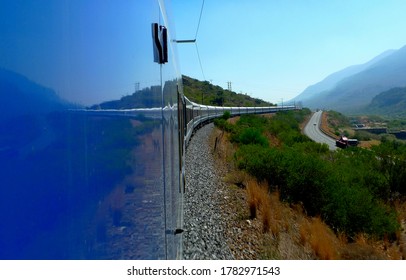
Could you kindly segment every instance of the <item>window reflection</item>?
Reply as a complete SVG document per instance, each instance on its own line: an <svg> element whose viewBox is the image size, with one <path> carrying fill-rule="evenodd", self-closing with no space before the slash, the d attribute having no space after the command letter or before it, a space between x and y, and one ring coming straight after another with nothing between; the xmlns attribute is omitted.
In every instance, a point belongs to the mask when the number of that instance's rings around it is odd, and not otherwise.
<svg viewBox="0 0 406 280"><path fill-rule="evenodd" d="M179 145L177 101L177 75L172 57L164 67L152 62L151 23L162 21L157 1L68 1L17 1L0 1L0 33L2 38L0 45L0 259L153 259L176 258L180 239L171 233L179 224L181 194L179 186Z"/></svg>

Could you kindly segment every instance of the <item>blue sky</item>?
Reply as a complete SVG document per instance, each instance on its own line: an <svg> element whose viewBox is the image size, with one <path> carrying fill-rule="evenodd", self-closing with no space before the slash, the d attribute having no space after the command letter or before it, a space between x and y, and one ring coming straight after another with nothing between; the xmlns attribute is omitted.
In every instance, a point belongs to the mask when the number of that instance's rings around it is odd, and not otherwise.
<svg viewBox="0 0 406 280"><path fill-rule="evenodd" d="M200 70L195 44L178 44L177 49L181 73L201 80L205 79L224 88L232 81L232 90L277 103L293 98L310 85L319 82L329 74L351 65L364 63L388 49L399 49L406 44L406 16L406 0L206 0L197 39L204 75ZM146 0L85 0L0 0L0 67L15 71L42 85L52 88L63 97L71 101L89 105L131 94L138 83L140 88L159 84L159 65L152 63L152 48L151 23L156 22L159 15L158 1ZM167 0L168 14L175 25L175 39L194 39L203 0ZM165 69L171 69L173 65L167 65Z"/></svg>
<svg viewBox="0 0 406 280"><path fill-rule="evenodd" d="M178 44L178 50L181 73L201 80L205 79L226 89L227 82L231 81L233 90L276 103L293 98L300 93L308 86L318 82L330 74L351 65L364 63L388 49L399 49L406 44L406 16L406 1L402 0L263 0L205 0L203 13L197 38L198 47L203 69L203 74L200 68L196 48L193 44ZM171 12L174 19L177 39L194 39L203 0L172 0Z"/></svg>

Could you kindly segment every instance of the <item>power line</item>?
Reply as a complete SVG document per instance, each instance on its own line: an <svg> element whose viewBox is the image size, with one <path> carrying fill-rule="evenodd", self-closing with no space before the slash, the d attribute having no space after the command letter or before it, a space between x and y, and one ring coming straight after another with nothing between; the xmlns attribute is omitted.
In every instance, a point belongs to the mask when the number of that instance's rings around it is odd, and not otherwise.
<svg viewBox="0 0 406 280"><path fill-rule="evenodd" d="M205 0L203 0L201 8L198 22L195 35L195 38L190 40L173 40L177 43L194 43L196 48L197 56L198 56L199 64L203 77L204 80L206 80L201 60L200 55L198 48L197 42L196 41L198 33L200 27L201 19L202 17Z"/></svg>
<svg viewBox="0 0 406 280"><path fill-rule="evenodd" d="M203 11L205 0L203 0L202 3L201 9L200 13L197 27L195 35L195 45L198 58L200 67L203 77L204 80L206 80L202 65L202 64L199 52L197 43L196 41L200 25Z"/></svg>
<svg viewBox="0 0 406 280"><path fill-rule="evenodd" d="M206 80L202 65L199 52L197 42L195 42L195 45L196 49L199 62L200 67L204 80Z"/></svg>
<svg viewBox="0 0 406 280"><path fill-rule="evenodd" d="M195 36L195 40L196 40L198 33L200 25L202 15L204 6L205 0L203 0L202 3L200 14L197 27Z"/></svg>
<svg viewBox="0 0 406 280"><path fill-rule="evenodd" d="M173 40L177 43L195 43L196 41L200 26L202 16L204 7L205 0L203 0L202 3L202 4L199 17L198 22L194 39L186 40Z"/></svg>

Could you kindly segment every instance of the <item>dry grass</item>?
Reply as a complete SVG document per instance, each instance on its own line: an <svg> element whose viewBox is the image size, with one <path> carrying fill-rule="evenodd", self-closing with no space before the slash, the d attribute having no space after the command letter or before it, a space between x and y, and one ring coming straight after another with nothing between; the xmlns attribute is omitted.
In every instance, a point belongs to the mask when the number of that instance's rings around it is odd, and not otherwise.
<svg viewBox="0 0 406 280"><path fill-rule="evenodd" d="M300 241L302 245L306 246L308 243L316 256L320 259L326 260L339 259L339 253L340 245L338 239L328 226L318 217L317 218L307 219L303 219L299 229L300 235Z"/></svg>
<svg viewBox="0 0 406 280"><path fill-rule="evenodd" d="M235 185L240 188L246 188L247 180L247 175L246 173L239 170L235 170L230 172L224 177L224 180L226 183Z"/></svg>
<svg viewBox="0 0 406 280"><path fill-rule="evenodd" d="M358 146L358 147L365 148L369 149L370 148L373 146L376 146L380 144L381 142L382 141L371 139L373 140L365 141L360 141L359 145Z"/></svg>
<svg viewBox="0 0 406 280"><path fill-rule="evenodd" d="M399 260L404 259L404 253L402 247L395 243L387 242L389 241L384 241L384 251L386 251L386 258L392 260Z"/></svg>
<svg viewBox="0 0 406 280"><path fill-rule="evenodd" d="M278 237L281 231L288 231L289 227L289 223L285 220L283 219L284 215L284 208L285 206L281 203L278 190L268 195L269 200L269 204L271 231L274 237ZM288 213L285 215L288 216Z"/></svg>
<svg viewBox="0 0 406 280"><path fill-rule="evenodd" d="M337 139L339 138L330 127L328 121L328 113L324 111L323 110L322 115L320 129L326 134L335 139Z"/></svg>
<svg viewBox="0 0 406 280"><path fill-rule="evenodd" d="M252 186L253 185L248 185L247 190L247 194L248 198L247 199L249 211L249 217L250 219L254 219L257 218L257 210L259 207L259 198L256 191Z"/></svg>
<svg viewBox="0 0 406 280"><path fill-rule="evenodd" d="M233 158L235 150L235 148L233 144L229 141L229 133L222 131L216 128L210 137L211 138L211 142L215 143L213 149L213 153L215 153L218 159L220 159L223 163L225 165L231 170L231 169L235 170L232 165L233 165Z"/></svg>
<svg viewBox="0 0 406 280"><path fill-rule="evenodd" d="M240 116L236 116L236 117L229 118L227 121L231 124L236 124L236 123L240 118Z"/></svg>
<svg viewBox="0 0 406 280"><path fill-rule="evenodd" d="M268 140L269 141L269 145L272 147L280 147L282 145L280 140L274 135L273 135L269 132L265 132L265 136Z"/></svg>
<svg viewBox="0 0 406 280"><path fill-rule="evenodd" d="M269 196L267 195L263 201L262 206L261 212L262 228L264 233L266 233L271 232L276 237L279 233L279 229L278 225L273 216L273 214L271 210L271 201Z"/></svg>
<svg viewBox="0 0 406 280"><path fill-rule="evenodd" d="M386 240L377 241L370 238L364 234L357 235L354 242L348 243L348 239L346 235L342 233L335 234L319 217L311 218L306 216L301 206L297 205L290 207L280 201L278 192L269 193L266 183L259 183L255 179L247 177L247 200L251 218L259 220L261 224L264 243L263 244L268 257L276 255L289 259L293 259L312 258L325 260L344 259L402 259L401 251L397 245Z"/></svg>
<svg viewBox="0 0 406 280"><path fill-rule="evenodd" d="M406 201L402 202L398 201L396 201L395 206L396 209L398 214L398 220L401 227L400 231L398 233L398 244L402 259L406 260Z"/></svg>
<svg viewBox="0 0 406 280"><path fill-rule="evenodd" d="M274 237L278 236L281 229L286 228L282 222L282 206L279 200L279 192L269 193L268 183L264 182L259 182L255 179L247 175L247 197L248 207L251 219L258 218L261 220L262 228L263 233L271 233Z"/></svg>
<svg viewBox="0 0 406 280"><path fill-rule="evenodd" d="M349 243L342 246L341 253L341 258L351 260L398 260L402 259L402 253L401 248L397 242L391 242L387 237L382 240L378 240L369 236L366 234L360 233L354 238L354 242Z"/></svg>
<svg viewBox="0 0 406 280"><path fill-rule="evenodd" d="M246 184L247 188L247 199L250 216L250 219L254 219L257 218L257 212L262 204L264 203L264 198L265 200L264 193L266 195L265 191L258 183L255 179L251 178L249 178Z"/></svg>
<svg viewBox="0 0 406 280"><path fill-rule="evenodd" d="M286 209L288 206L283 204L280 200L278 191L269 194L267 182L260 183L253 178L249 178L247 182L247 200L251 220L257 218L261 221L263 234L271 234L274 240L280 236L281 232L288 233L292 222L292 215L288 214ZM338 252L340 242L328 226L323 223L320 218L311 219L304 217L303 211L300 206L297 206L298 212L296 215L303 215L299 228L299 243L303 246L309 245L315 256L320 259L337 259L339 256ZM292 235L292 239L296 238ZM289 213L292 213L291 208Z"/></svg>

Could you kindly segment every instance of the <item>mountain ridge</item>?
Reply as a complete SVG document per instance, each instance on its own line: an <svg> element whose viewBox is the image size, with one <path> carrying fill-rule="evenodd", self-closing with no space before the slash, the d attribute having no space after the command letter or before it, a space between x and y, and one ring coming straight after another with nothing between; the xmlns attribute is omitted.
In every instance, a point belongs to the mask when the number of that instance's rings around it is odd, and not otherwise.
<svg viewBox="0 0 406 280"><path fill-rule="evenodd" d="M309 86L300 94L292 100L302 101L303 102L308 99L318 94L329 90L336 86L338 82L352 75L354 75L366 69L380 60L395 52L395 50L387 50L370 60L365 63L361 64L354 65L346 67L343 69L333 73L329 75L321 81L315 84Z"/></svg>
<svg viewBox="0 0 406 280"><path fill-rule="evenodd" d="M309 98L302 98L306 96L306 90L292 100L302 101L303 106L311 108L326 108L331 109L345 113L357 113L363 110L372 100L375 96L382 92L395 87L401 87L406 86L406 45L398 50L394 51L389 50L376 57L363 65L364 69L360 71L347 76L336 82L332 88L314 93ZM351 66L334 73L329 76L342 74L342 71L351 67ZM312 86L313 88L322 85L324 80Z"/></svg>
<svg viewBox="0 0 406 280"><path fill-rule="evenodd" d="M372 114L376 114L389 116L394 117L406 117L406 87L396 87L380 93L374 97L369 105L365 109L368 113Z"/></svg>
<svg viewBox="0 0 406 280"><path fill-rule="evenodd" d="M72 106L58 96L54 90L41 85L18 73L2 68L0 68L0 119L3 119L23 114L27 115L33 113L45 113L66 108Z"/></svg>

